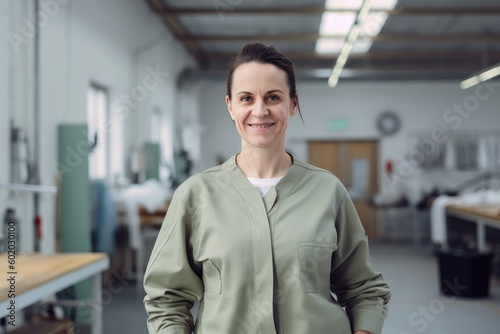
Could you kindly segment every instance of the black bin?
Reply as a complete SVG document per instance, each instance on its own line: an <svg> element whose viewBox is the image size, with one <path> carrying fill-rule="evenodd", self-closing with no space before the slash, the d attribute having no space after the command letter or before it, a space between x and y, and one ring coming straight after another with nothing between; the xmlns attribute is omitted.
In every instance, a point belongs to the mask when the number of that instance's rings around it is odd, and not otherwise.
<svg viewBox="0 0 500 334"><path fill-rule="evenodd" d="M441 291L444 295L463 297L469 297L476 298L488 296L491 270L491 266L493 253L480 253L476 251L461 249L448 249L438 252L439 272L439 276Z"/></svg>

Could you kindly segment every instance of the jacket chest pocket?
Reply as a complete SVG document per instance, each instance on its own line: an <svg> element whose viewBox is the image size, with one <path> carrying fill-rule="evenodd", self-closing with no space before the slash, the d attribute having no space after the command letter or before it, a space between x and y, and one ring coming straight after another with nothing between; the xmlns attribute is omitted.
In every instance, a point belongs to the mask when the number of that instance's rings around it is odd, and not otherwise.
<svg viewBox="0 0 500 334"><path fill-rule="evenodd" d="M332 243L310 242L301 242L299 245L299 262L302 285L305 292L317 292L331 289L330 288L330 277L332 253L338 248L336 244Z"/></svg>
<svg viewBox="0 0 500 334"><path fill-rule="evenodd" d="M203 262L203 280L205 292L209 292L219 294L221 294L222 287L221 276L220 270L217 267L212 260L209 259Z"/></svg>

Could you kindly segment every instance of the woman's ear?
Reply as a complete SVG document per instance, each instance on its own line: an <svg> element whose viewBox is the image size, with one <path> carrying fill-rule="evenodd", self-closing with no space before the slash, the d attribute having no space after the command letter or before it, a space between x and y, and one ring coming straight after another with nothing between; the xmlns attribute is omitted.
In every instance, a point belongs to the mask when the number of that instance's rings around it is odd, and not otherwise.
<svg viewBox="0 0 500 334"><path fill-rule="evenodd" d="M296 95L292 100L291 108L290 113L290 117L296 116L295 115L298 103L298 100Z"/></svg>
<svg viewBox="0 0 500 334"><path fill-rule="evenodd" d="M234 121L233 111L232 108L232 104L230 99L229 96L226 95L225 101L227 106L228 111L232 120Z"/></svg>

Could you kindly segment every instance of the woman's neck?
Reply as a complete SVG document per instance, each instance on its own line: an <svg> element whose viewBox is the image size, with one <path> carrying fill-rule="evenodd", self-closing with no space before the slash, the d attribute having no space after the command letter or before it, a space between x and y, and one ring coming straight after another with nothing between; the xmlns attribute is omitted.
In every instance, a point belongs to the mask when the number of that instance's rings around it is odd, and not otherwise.
<svg viewBox="0 0 500 334"><path fill-rule="evenodd" d="M278 152L267 150L244 149L237 155L236 160L238 166L246 177L263 178L273 178L280 177L286 174L286 173L292 164L292 158L285 150L281 150Z"/></svg>

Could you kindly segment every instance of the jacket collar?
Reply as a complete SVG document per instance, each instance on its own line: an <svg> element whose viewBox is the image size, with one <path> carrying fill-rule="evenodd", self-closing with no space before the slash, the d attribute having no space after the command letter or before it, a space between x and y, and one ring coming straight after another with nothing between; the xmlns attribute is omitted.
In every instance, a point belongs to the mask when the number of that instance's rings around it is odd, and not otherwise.
<svg viewBox="0 0 500 334"><path fill-rule="evenodd" d="M301 181L306 171L303 164L296 160L291 154L293 162L292 165L287 172L275 187L277 192L277 200L280 200L289 194ZM226 173L235 187L241 192L253 191L255 189L243 173L236 164L236 159L237 153L221 165L222 170Z"/></svg>

